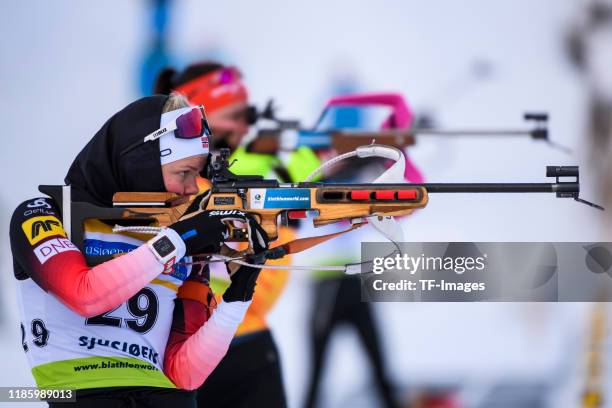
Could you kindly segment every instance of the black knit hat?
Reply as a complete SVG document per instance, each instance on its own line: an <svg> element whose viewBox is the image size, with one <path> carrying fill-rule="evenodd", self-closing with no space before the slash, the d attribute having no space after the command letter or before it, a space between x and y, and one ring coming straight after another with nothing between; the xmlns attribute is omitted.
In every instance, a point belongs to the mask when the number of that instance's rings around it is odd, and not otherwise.
<svg viewBox="0 0 612 408"><path fill-rule="evenodd" d="M113 194L120 191L147 191L152 192L165 191L160 160L159 141L145 143L123 155L119 153L136 141L159 128L163 107L169 96L156 95L140 99L132 103L111 117L94 136L75 158L65 178L65 183L72 185L72 196L75 201L83 201L104 206L111 206Z"/></svg>

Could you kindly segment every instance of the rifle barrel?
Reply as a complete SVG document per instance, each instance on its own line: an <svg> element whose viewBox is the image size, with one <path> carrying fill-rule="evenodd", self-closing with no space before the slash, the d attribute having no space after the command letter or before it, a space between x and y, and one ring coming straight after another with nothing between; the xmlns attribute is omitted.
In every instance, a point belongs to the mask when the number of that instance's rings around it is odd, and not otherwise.
<svg viewBox="0 0 612 408"><path fill-rule="evenodd" d="M424 188L430 193L556 193L561 197L571 197L576 196L579 192L579 182L543 183L425 183L421 184L407 183L388 183L366 184L318 183L298 183L296 187L314 187L326 189L369 189L373 190L396 189Z"/></svg>
<svg viewBox="0 0 612 408"><path fill-rule="evenodd" d="M554 193L558 192L569 193L579 193L579 183L440 183L438 184L423 184L422 186L426 188L429 193Z"/></svg>

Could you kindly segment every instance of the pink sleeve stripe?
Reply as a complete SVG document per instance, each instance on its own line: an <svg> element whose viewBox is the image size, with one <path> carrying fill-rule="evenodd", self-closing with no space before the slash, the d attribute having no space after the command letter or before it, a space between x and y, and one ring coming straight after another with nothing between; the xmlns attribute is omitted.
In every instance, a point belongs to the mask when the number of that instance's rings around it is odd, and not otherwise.
<svg viewBox="0 0 612 408"><path fill-rule="evenodd" d="M179 348L166 363L164 371L177 387L188 390L192 390L201 386L225 355L233 338L238 326L241 322L251 302L221 302L217 307L208 321L186 341Z"/></svg>

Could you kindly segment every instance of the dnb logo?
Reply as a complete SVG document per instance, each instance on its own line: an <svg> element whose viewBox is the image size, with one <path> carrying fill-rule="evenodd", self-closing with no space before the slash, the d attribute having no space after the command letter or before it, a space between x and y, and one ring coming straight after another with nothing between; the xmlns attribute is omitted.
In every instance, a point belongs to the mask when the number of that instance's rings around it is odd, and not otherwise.
<svg viewBox="0 0 612 408"><path fill-rule="evenodd" d="M22 224L22 228L30 244L35 244L46 238L59 235L64 237L66 236L60 221L54 216L42 216L40 217L35 217L27 220Z"/></svg>
<svg viewBox="0 0 612 408"><path fill-rule="evenodd" d="M68 251L79 251L77 247L69 240L65 238L55 238L47 241L41 244L34 249L34 252L40 263L43 264L48 260L54 256L60 253Z"/></svg>

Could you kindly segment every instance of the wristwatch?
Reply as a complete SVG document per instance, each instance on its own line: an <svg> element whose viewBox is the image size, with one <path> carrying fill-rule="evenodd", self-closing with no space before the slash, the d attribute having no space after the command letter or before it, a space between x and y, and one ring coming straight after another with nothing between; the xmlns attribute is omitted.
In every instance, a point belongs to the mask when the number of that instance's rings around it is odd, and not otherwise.
<svg viewBox="0 0 612 408"><path fill-rule="evenodd" d="M164 265L164 272L173 265L176 259L177 251L176 247L170 238L163 233L148 241L147 244L160 263Z"/></svg>

